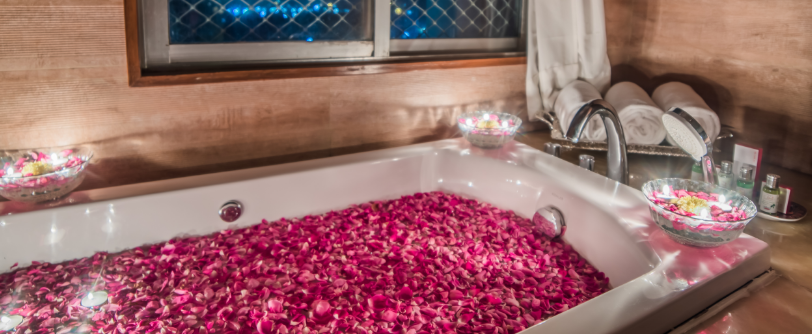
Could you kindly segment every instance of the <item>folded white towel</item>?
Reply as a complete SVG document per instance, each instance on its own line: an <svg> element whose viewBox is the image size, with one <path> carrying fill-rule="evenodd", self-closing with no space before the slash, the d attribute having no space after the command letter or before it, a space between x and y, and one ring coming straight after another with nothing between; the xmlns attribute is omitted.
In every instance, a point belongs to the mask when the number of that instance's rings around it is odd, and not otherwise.
<svg viewBox="0 0 812 334"><path fill-rule="evenodd" d="M605 100L614 107L617 112L621 122L627 144L654 145L660 144L666 138L666 132L663 126L661 118L664 112L657 106L643 89L634 83L628 82L621 82L611 87L606 95Z"/></svg>
<svg viewBox="0 0 812 334"><path fill-rule="evenodd" d="M684 110L698 121L708 135L710 136L711 140L715 140L721 129L720 121L715 112L711 110L702 98L689 86L683 83L677 82L670 82L660 86L652 93L652 99L661 109L666 111L674 107L680 108ZM667 135L667 139L670 144L676 146L676 142Z"/></svg>
<svg viewBox="0 0 812 334"><path fill-rule="evenodd" d="M554 110L560 122L562 131L565 135L576 112L584 105L588 102L595 99L601 99L601 95L594 86L584 81L579 80L575 80L564 87L560 92L554 104ZM582 134L580 141L606 141L606 133L600 117L596 116L590 120Z"/></svg>

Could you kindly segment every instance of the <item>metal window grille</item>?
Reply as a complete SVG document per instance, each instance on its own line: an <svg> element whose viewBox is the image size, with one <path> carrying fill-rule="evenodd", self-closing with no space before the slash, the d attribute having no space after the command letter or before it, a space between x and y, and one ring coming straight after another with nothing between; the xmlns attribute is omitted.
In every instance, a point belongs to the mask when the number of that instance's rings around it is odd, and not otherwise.
<svg viewBox="0 0 812 334"><path fill-rule="evenodd" d="M520 43L523 2L528 0L233 0L139 0L139 21L141 32L142 68L163 69L199 64L233 64L267 62L362 60L389 56L390 52L417 53L438 51L456 53L465 52L518 51Z"/></svg>
<svg viewBox="0 0 812 334"><path fill-rule="evenodd" d="M447 38L518 38L520 34L521 9L520 2L512 0L394 0L391 15L391 39Z"/></svg>
<svg viewBox="0 0 812 334"><path fill-rule="evenodd" d="M263 1L241 0L169 0L170 44L220 43L278 41L365 40L371 40L371 36L368 32L364 23L364 15L367 3L363 0L317 1Z"/></svg>

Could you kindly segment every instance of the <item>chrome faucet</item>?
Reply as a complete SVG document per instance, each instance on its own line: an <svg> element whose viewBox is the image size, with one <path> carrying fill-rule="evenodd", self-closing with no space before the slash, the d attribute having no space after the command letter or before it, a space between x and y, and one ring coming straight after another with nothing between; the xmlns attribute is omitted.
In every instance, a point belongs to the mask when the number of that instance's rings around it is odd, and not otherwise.
<svg viewBox="0 0 812 334"><path fill-rule="evenodd" d="M590 119L595 115L599 115L602 119L607 135L608 152L607 157L608 162L607 177L615 180L623 184L628 184L629 179L626 144L623 130L617 113L609 103L601 99L595 99L582 106L575 114L569 126L566 136L568 140L577 143Z"/></svg>

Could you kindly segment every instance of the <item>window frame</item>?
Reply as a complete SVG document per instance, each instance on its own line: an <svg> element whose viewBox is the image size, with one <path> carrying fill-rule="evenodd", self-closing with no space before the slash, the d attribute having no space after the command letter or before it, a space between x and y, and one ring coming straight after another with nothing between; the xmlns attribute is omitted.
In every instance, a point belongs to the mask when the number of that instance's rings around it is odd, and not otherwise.
<svg viewBox="0 0 812 334"><path fill-rule="evenodd" d="M414 39L390 39L390 0L370 0L372 41L319 41L315 42L293 41L211 44L169 44L169 25L168 16L168 0L124 0L125 27L129 84L135 87L268 79L388 73L437 68L456 68L525 64L527 0L521 0L520 38ZM383 16L386 20L375 20Z"/></svg>

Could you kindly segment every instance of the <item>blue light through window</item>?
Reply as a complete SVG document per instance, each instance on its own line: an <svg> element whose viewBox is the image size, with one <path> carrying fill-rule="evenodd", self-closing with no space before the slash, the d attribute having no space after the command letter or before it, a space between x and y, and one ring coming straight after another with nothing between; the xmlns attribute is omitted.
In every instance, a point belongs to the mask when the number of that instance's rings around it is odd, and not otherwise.
<svg viewBox="0 0 812 334"><path fill-rule="evenodd" d="M390 34L392 39L449 38L501 38L520 37L521 9L520 0L393 0L391 8L391 27Z"/></svg>
<svg viewBox="0 0 812 334"><path fill-rule="evenodd" d="M169 28L171 44L226 43L237 42L300 41L355 40L369 40L365 33L367 23L364 19L365 6L368 2L364 0L338 0L334 1L292 0L265 1L250 0L169 0Z"/></svg>

